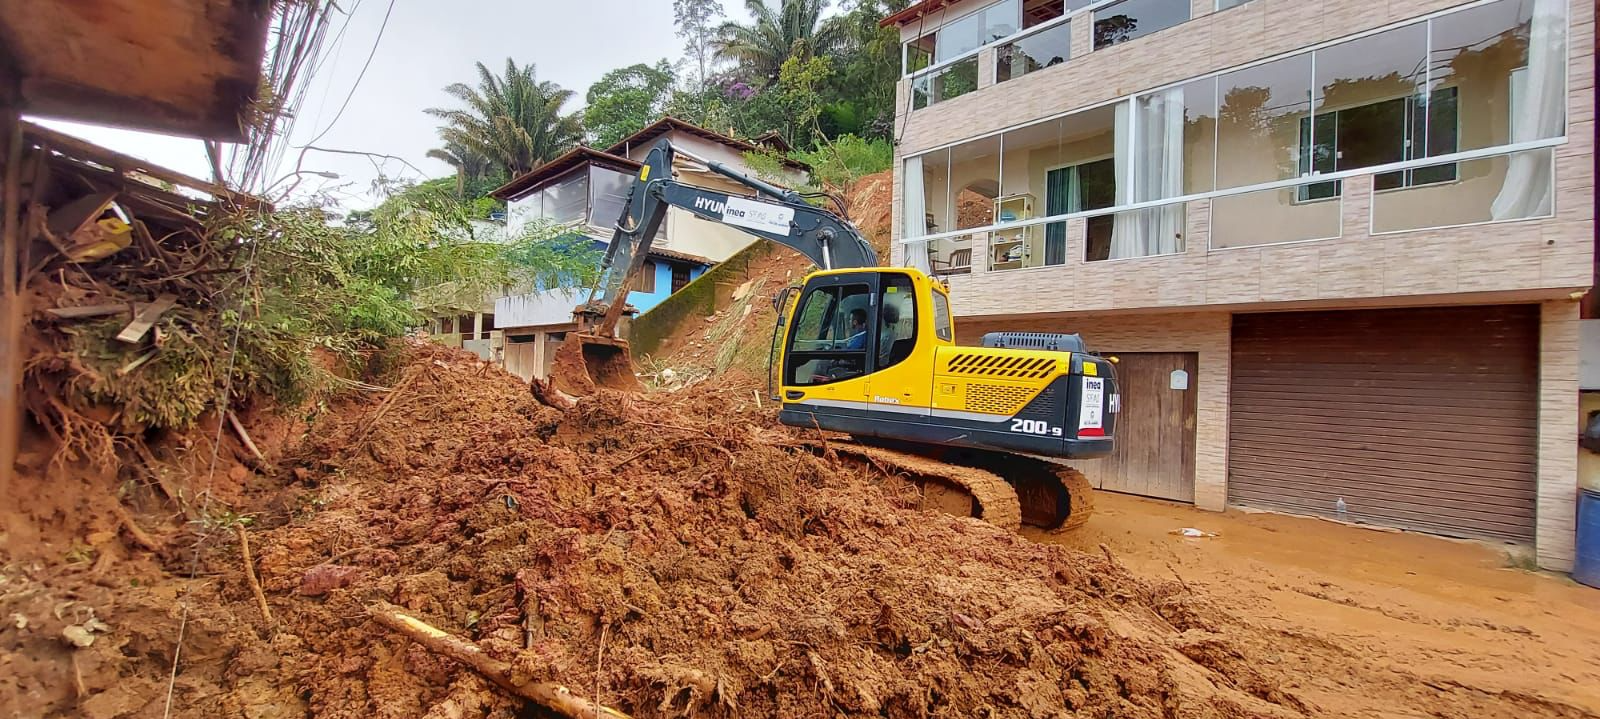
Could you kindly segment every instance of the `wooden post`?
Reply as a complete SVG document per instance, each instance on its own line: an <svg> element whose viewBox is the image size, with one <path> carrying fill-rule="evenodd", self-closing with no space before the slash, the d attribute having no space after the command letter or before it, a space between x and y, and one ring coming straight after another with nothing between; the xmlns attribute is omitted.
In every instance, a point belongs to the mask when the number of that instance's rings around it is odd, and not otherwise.
<svg viewBox="0 0 1600 719"><path fill-rule="evenodd" d="M0 496L14 496L16 463L19 451L21 427L21 388L23 356L22 327L26 312L20 286L22 268L20 262L21 249L20 224L24 206L21 196L20 180L23 143L19 108L0 103L0 137L3 141L3 180L0 184L0 275L4 275L0 282Z"/></svg>

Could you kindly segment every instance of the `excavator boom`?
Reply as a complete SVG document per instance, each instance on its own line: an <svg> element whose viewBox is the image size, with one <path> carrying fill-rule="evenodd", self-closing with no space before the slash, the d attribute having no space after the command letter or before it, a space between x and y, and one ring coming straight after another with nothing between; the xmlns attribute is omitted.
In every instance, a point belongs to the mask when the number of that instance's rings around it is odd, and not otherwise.
<svg viewBox="0 0 1600 719"><path fill-rule="evenodd" d="M636 277L642 272L652 244L670 208L677 207L705 220L735 227L750 235L793 248L824 269L875 266L878 260L872 247L848 221L807 203L804 196L675 148L665 137L652 147L631 187L602 262L600 284L591 289L588 300L573 312L579 329L557 352L553 379L558 389L579 395L599 386L626 389L637 388L626 341L617 335L617 325L628 306L626 300ZM743 196L685 184L673 178L674 161L679 154L751 190L751 195Z"/></svg>

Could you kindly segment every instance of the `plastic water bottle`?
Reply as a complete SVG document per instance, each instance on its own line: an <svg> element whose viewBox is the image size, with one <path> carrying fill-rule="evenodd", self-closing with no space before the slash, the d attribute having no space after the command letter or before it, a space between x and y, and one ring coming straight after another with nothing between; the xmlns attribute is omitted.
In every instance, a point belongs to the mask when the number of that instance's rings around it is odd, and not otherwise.
<svg viewBox="0 0 1600 719"><path fill-rule="evenodd" d="M1347 505L1343 497L1339 497L1336 502L1335 507L1338 518L1342 521L1347 520Z"/></svg>

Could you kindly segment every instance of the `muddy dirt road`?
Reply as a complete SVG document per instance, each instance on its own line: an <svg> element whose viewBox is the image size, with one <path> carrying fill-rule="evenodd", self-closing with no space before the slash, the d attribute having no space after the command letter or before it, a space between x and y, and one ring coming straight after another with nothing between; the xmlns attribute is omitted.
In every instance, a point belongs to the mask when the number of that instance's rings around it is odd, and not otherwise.
<svg viewBox="0 0 1600 719"><path fill-rule="evenodd" d="M1063 537L1036 536L1032 539L1091 550L1103 543L1135 573L1152 578L1180 579L1225 609L1284 641L1281 651L1263 655L1293 668L1298 683L1291 689L1316 705L1341 707L1359 716L1425 716L1402 708L1394 697L1353 691L1356 685L1392 685L1422 698L1433 692L1441 699L1478 695L1488 716L1562 703L1600 714L1600 591L1576 584L1563 576L1520 569L1504 548L1484 544L1347 526L1321 520L1263 513L1212 513L1161 501L1104 493L1097 497L1097 515L1083 531ZM1189 539L1168 533L1187 526L1219 534L1215 538Z"/></svg>

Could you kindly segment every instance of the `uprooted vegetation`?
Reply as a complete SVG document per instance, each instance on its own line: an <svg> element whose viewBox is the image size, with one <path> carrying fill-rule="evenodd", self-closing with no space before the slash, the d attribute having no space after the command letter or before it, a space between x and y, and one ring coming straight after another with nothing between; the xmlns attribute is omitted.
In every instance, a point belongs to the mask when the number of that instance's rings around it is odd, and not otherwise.
<svg viewBox="0 0 1600 719"><path fill-rule="evenodd" d="M709 382L675 392L594 395L563 411L542 404L521 383L465 353L419 343L380 381L392 391L355 393L335 403L275 461L277 491L257 495L243 515L254 523L211 529L197 551L175 541L163 566L115 548L115 526L85 544L119 560L8 569L8 585L37 593L0 609L25 615L30 629L1 633L0 659L17 669L10 688L61 682L37 715L160 716L181 624L185 624L173 716L513 716L521 704L480 676L372 620L368 610L390 604L509 665L515 683L558 682L578 697L637 716L1264 717L1338 714L1338 695L1305 696L1302 677L1340 676L1340 691L1391 695L1394 703L1464 717L1499 705L1469 692L1438 694L1319 638L1273 634L1220 611L1178 582L1137 579L1110 556L1035 543L976 521L914 510L915 488L830 452L825 438L777 427L748 385ZM95 637L91 646L73 649L62 637L68 626ZM1559 706L1533 704L1525 715L1577 715ZM253 593L247 565L259 580L270 621ZM248 537L254 564L241 557L240 537Z"/></svg>
<svg viewBox="0 0 1600 719"><path fill-rule="evenodd" d="M1033 544L979 522L912 511L913 489L808 445L816 441L773 426L747 387L696 388L673 394L596 394L564 412L539 404L519 383L463 353L419 344L392 381L394 391L356 398L326 414L284 462L292 482L258 514L250 539L274 624L260 613L229 535L202 548L197 580L133 587L95 616L109 625L107 635L83 652L97 668L87 691L115 694L129 714L158 706L177 635L176 610L163 617L151 610L175 599L189 608L189 632L175 704L178 716L219 716L269 698L290 715L505 716L514 706L479 678L368 621L366 606L387 600L513 664L520 678L564 683L578 694L641 716L973 715L987 708L998 716L1167 716L1270 715L1295 708L1290 698L1257 696L1225 685L1262 682L1249 668L1221 683L1184 654L1190 628L1204 632L1205 613L1174 585L1142 583L1106 557ZM106 687L100 677L118 674L127 679Z"/></svg>

